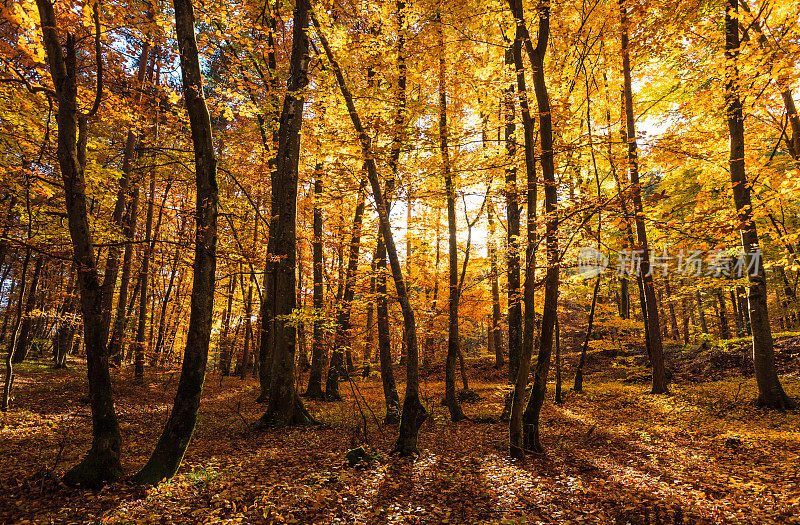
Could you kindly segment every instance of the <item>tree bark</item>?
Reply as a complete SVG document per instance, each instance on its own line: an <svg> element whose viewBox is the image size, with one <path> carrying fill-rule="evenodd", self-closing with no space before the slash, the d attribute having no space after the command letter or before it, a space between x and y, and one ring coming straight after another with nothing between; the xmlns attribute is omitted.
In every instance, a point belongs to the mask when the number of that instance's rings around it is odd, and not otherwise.
<svg viewBox="0 0 800 525"><path fill-rule="evenodd" d="M599 275L596 279L595 286L593 292L591 305L587 327L586 335L583 344L574 380L573 390L576 392L583 392L583 371L585 364L586 355L588 350L588 346L592 331L596 306L600 284L601 277Z"/></svg>
<svg viewBox="0 0 800 525"><path fill-rule="evenodd" d="M23 322L27 272L30 261L31 249L27 248L25 257L19 281L19 287L16 314L16 318L8 351L5 361L5 372L3 398L1 407L3 412L6 412L10 402L10 395L13 384L14 374L13 366L15 353L19 345L21 328Z"/></svg>
<svg viewBox="0 0 800 525"><path fill-rule="evenodd" d="M784 409L794 406L784 391L777 374L767 303L766 276L760 250L758 232L753 218L750 191L745 171L744 117L739 91L739 80L737 62L740 45L738 21L738 0L727 0L725 15L726 101L727 109L727 121L730 138L729 169L736 208L739 215L741 242L747 269L754 265L756 272L749 272L748 303L749 316L753 337L753 359L758 392L757 404L776 409Z"/></svg>
<svg viewBox="0 0 800 525"><path fill-rule="evenodd" d="M141 384L144 380L145 354L146 350L145 335L148 313L147 304L149 297L150 265L154 249L152 242L155 192L156 170L152 165L150 172L149 194L145 226L144 251L139 276L140 287L138 316L134 357L134 380Z"/></svg>
<svg viewBox="0 0 800 525"><path fill-rule="evenodd" d="M77 67L74 35L67 35L66 57L63 53L53 6L48 0L37 0L46 55L58 102L58 142L57 153L63 181L69 228L73 246L73 257L77 268L87 361L87 367L93 427L92 447L84 459L65 473L64 482L69 485L99 486L119 478L123 472L120 463L121 440L118 422L115 412L106 345L108 332L103 323L103 296L96 265L94 245L88 219L85 176L86 140L86 117L79 113L77 103ZM99 14L96 14L96 24L99 31Z"/></svg>
<svg viewBox="0 0 800 525"><path fill-rule="evenodd" d="M138 137L136 130L131 128L127 133L123 151L122 170L116 201L112 217L112 221L116 227L121 229L124 238L131 240L130 236L126 235L126 225L125 216L126 202L129 198L129 187ZM106 325L108 330L110 326L114 292L119 268L119 245L112 243L109 248L102 285L103 293L103 321ZM149 41L144 40L139 59L137 78L137 86L140 90L136 106L141 102L146 72L148 68L150 48ZM123 257L123 266L128 253L130 244L126 244ZM125 281L125 275L123 275L123 282L126 287ZM155 59L151 63L155 65Z"/></svg>
<svg viewBox="0 0 800 525"><path fill-rule="evenodd" d="M124 222L122 234L129 240L124 250L122 270L120 281L120 286L114 324L109 343L109 356L117 364L121 363L124 353L124 337L128 319L126 310L132 265L133 255L133 240L138 220L138 209L139 191L137 186L133 191Z"/></svg>
<svg viewBox="0 0 800 525"><path fill-rule="evenodd" d="M309 41L307 33L310 8L308 0L299 0L294 8L291 58L287 89L280 118L278 148L276 156L276 168L272 175L271 214L267 261L264 280L264 298L262 302L262 353L266 344L266 352L271 355L270 389L267 410L256 423L260 427L267 427L310 424L314 422L296 391L294 382L296 331L289 319L296 307L296 234L298 171L300 147L300 134L305 98L303 93L308 83L308 51Z"/></svg>
<svg viewBox="0 0 800 525"><path fill-rule="evenodd" d="M441 13L436 11L436 27L439 51L438 55L439 135L439 146L441 169L446 197L448 226L448 253L449 275L448 313L448 348L445 369L445 395L444 402L449 411L451 420L455 422L465 419L456 391L455 380L456 361L460 355L458 312L459 290L456 213L455 206L455 189L451 171L448 143L447 118L447 97L445 79L445 51L442 26Z"/></svg>
<svg viewBox="0 0 800 525"><path fill-rule="evenodd" d="M621 33L624 86L624 100L626 123L625 132L628 149L628 169L635 215L636 232L638 247L641 251L641 278L645 302L643 309L647 319L646 331L649 336L649 352L653 372L651 394L663 394L668 392L663 355L663 346L661 336L658 309L652 275L650 270L649 249L642 202L638 168L638 158L632 92L631 70L628 43L628 16L625 0L619 0L621 27Z"/></svg>
<svg viewBox="0 0 800 525"><path fill-rule="evenodd" d="M192 0L174 0L177 38L180 58L184 99L189 119L195 157L196 203L195 211L196 219L194 274L191 298L191 309L181 373L172 409L164 429L148 462L134 477L134 482L141 484L155 484L172 477L177 471L189 444L195 427L206 369L212 323L216 265L218 191L216 176L216 164L210 118L203 94L202 78L194 30L195 22Z"/></svg>
<svg viewBox="0 0 800 525"><path fill-rule="evenodd" d="M324 364L323 318L324 300L323 273L323 224L321 200L323 191L322 170L322 163L317 163L314 174L313 240L312 245L313 271L313 301L314 315L311 368L307 388L303 396L315 399L325 399L325 394L322 388L322 371Z"/></svg>
<svg viewBox="0 0 800 525"><path fill-rule="evenodd" d="M703 304L702 297L700 291L696 289L695 294L695 299L697 308L700 327L702 333L707 334L708 330Z"/></svg>
<svg viewBox="0 0 800 525"><path fill-rule="evenodd" d="M30 285L28 287L28 296L25 302L25 306L19 321L19 333L15 337L16 341L13 349L12 358L12 363L22 363L27 356L32 338L32 320L29 316L34 309L36 296L44 259L44 255L39 255L36 261Z"/></svg>
<svg viewBox="0 0 800 525"><path fill-rule="evenodd" d="M393 452L405 456L416 454L418 434L420 428L427 417L427 412L420 401L419 392L419 358L414 311L411 306L399 259L391 230L387 207L381 192L380 181L369 136L365 131L355 107L352 96L344 81L344 77L338 64L333 57L330 47L313 12L311 13L318 35L334 72L360 143L366 163L368 176L379 217L379 222L403 317L407 340L407 383L401 418L399 433Z"/></svg>
<svg viewBox="0 0 800 525"><path fill-rule="evenodd" d="M334 336L334 348L326 382L325 398L330 401L342 399L339 391L339 383L340 377L344 377L347 372L343 368L343 359L344 352L349 351L351 344L351 316L360 247L361 229L365 203L366 178L362 178L359 184L357 203L353 220L344 288L341 302L337 305L336 326L336 332Z"/></svg>
<svg viewBox="0 0 800 525"><path fill-rule="evenodd" d="M517 169L515 163L516 149L515 99L514 95L516 78L505 89L503 102L505 123L504 130L505 154L509 163L505 170L505 187L507 226L507 285L508 305L507 314L509 378L509 382L513 384L516 380L520 364L522 348L522 317L520 287L521 282L519 253L520 249L520 210L517 183ZM511 46L506 50L505 59L506 68L514 67L514 59L513 50Z"/></svg>
<svg viewBox="0 0 800 525"><path fill-rule="evenodd" d="M550 31L550 14L549 3L542 3L539 7L539 28L537 45L534 49L529 37L524 40L526 50L531 65L534 88L539 112L541 161L545 196L547 269L545 279L545 294L537 363L531 395L523 415L523 450L531 450L538 453L544 452L539 440L540 412L544 401L553 344L555 325L557 317L557 307L560 264L559 260L557 203L558 199L553 154L553 139L550 106L544 71L544 62ZM516 0L518 24L525 24L521 0ZM534 278L533 274L526 274L526 283Z"/></svg>
<svg viewBox="0 0 800 525"><path fill-rule="evenodd" d="M525 164L526 168L528 209L526 229L527 239L525 272L526 276L523 294L525 309L524 323L517 375L512 396L509 433L511 457L520 458L524 456L524 394L527 386L534 343L535 317L535 279L537 238L536 233L537 199L536 174L534 160L534 123L529 109L522 51L524 45L530 38L526 25L521 1L509 0L510 7L516 22L515 37L512 47L512 54L516 75L520 106L523 124Z"/></svg>

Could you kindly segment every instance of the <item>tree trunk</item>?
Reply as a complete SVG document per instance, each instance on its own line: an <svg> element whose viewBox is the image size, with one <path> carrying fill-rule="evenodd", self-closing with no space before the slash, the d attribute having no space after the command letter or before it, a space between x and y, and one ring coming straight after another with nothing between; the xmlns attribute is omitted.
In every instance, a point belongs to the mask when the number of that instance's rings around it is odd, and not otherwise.
<svg viewBox="0 0 800 525"><path fill-rule="evenodd" d="M628 288L628 284L629 282L627 278L621 276L620 280L619 303L619 311L621 319L630 319L630 296Z"/></svg>
<svg viewBox="0 0 800 525"><path fill-rule="evenodd" d="M294 311L296 299L296 234L298 171L300 140L304 101L303 90L308 84L308 49L309 41L307 33L310 7L308 0L298 0L294 10L290 72L280 119L278 149L276 156L276 168L272 175L271 214L272 218L269 230L268 255L264 279L264 298L262 304L262 349L266 346L271 358L270 388L267 410L258 421L258 426L265 427L310 424L314 422L296 391L294 382L296 330L288 318Z"/></svg>
<svg viewBox="0 0 800 525"><path fill-rule="evenodd" d="M642 202L638 168L638 158L632 92L631 71L628 44L628 18L625 0L619 0L620 15L622 31L621 35L623 64L625 113L626 119L626 140L628 147L628 170L634 207L636 231L638 247L641 251L641 262L640 266L643 291L645 302L643 306L647 319L647 332L649 336L650 356L653 371L651 394L667 394L667 384L664 364L662 343L658 310L652 275L650 271L649 249Z"/></svg>
<svg viewBox="0 0 800 525"><path fill-rule="evenodd" d="M153 254L154 247L151 241L153 237L152 228L154 213L156 170L154 166L150 169L150 180L149 195L145 227L144 251L139 276L140 287L138 316L134 360L134 377L136 382L140 383L144 382L144 370L146 346L145 335L148 313L147 303L149 298L150 265Z"/></svg>
<svg viewBox="0 0 800 525"><path fill-rule="evenodd" d="M418 433L420 428L427 417L427 412L420 401L419 392L419 358L414 311L411 306L398 255L392 234L387 207L381 192L380 179L371 146L371 140L362 125L350 92L345 84L344 77L338 64L334 59L329 45L321 30L320 25L312 12L319 37L334 72L363 151L369 180L379 217L379 222L396 289L402 312L407 339L407 383L401 418L399 433L393 452L406 456L416 454ZM397 146L399 156L399 142Z"/></svg>
<svg viewBox="0 0 800 525"><path fill-rule="evenodd" d="M334 338L334 349L332 355L327 378L325 396L329 400L342 400L339 391L339 378L345 376L342 359L345 351L349 351L352 343L351 338L351 316L360 247L361 229L365 203L365 192L367 180L362 178L359 185L357 205L354 214L351 239L343 294L341 302L337 305L336 326L336 332Z"/></svg>
<svg viewBox="0 0 800 525"><path fill-rule="evenodd" d="M495 226L493 214L494 210L492 201L487 211L489 228L488 251L488 255L490 260L491 282L492 306L492 313L490 317L489 333L488 337L495 355L495 369L501 369L505 363L503 348L503 337L501 325L501 317L499 287L499 272L495 242Z"/></svg>
<svg viewBox="0 0 800 525"><path fill-rule="evenodd" d="M120 286L114 324L109 343L109 354L114 363L120 364L124 355L124 338L128 320L128 316L126 310L132 265L133 255L133 240L137 226L139 191L137 186L133 191L124 222L122 234L128 241L124 250L122 270L120 281Z"/></svg>
<svg viewBox="0 0 800 525"><path fill-rule="evenodd" d="M167 326L167 308L174 288L175 278L178 272L181 255L181 248L180 243L183 233L185 223L185 219L182 219L176 238L175 250L167 288L164 295L161 306L157 336L155 348L155 355L159 357L160 362L163 362L164 348Z"/></svg>
<svg viewBox="0 0 800 525"><path fill-rule="evenodd" d="M226 376L230 374L230 369L232 358L232 350L233 346L230 336L230 326L234 296L236 285L234 274L230 274L229 277L226 308L223 314L222 329L219 336L219 371L222 376Z"/></svg>
<svg viewBox="0 0 800 525"><path fill-rule="evenodd" d="M67 485L99 486L119 478L123 472L120 463L121 438L113 401L106 343L108 332L103 326L103 296L95 260L95 250L88 219L85 176L86 142L86 116L79 114L77 102L77 67L74 35L67 35L66 57L63 53L53 6L48 0L37 0L46 55L58 102L58 141L57 154L63 181L69 228L73 246L73 257L77 268L87 361L87 368L93 427L92 447L84 459L65 474L64 481ZM99 35L99 14L95 12L96 29ZM102 84L98 77L98 95Z"/></svg>
<svg viewBox="0 0 800 525"><path fill-rule="evenodd" d="M24 314L24 309L27 273L30 260L31 249L27 248L19 282L19 287L15 322L9 347L5 362L6 366L2 404L2 411L6 412L10 402L10 395L13 384L14 374L13 366L14 360L14 356L19 345L21 328Z"/></svg>
<svg viewBox="0 0 800 525"><path fill-rule="evenodd" d="M555 345L556 373L555 396L555 402L557 405L561 405L563 401L562 392L561 347L560 342L560 329L558 316L556 316L555 327Z"/></svg>
<svg viewBox="0 0 800 525"><path fill-rule="evenodd" d="M514 160L516 156L515 123L515 78L505 90L503 103L505 124L504 131L505 154L510 163L505 170L505 186L507 225L507 296L508 306L507 313L509 380L512 384L516 381L521 361L522 343L522 316L520 290L520 262L519 258L520 214L519 199L517 187L517 170ZM507 69L514 67L513 49L510 47L506 50L505 63Z"/></svg>
<svg viewBox="0 0 800 525"><path fill-rule="evenodd" d="M715 291L719 309L719 335L721 339L730 339L731 337L727 317L725 298L721 289L717 288Z"/></svg>
<svg viewBox="0 0 800 525"><path fill-rule="evenodd" d="M174 0L177 38L180 56L184 101L189 118L195 157L196 203L195 211L196 219L194 274L191 298L191 310L180 378L172 409L164 429L148 462L133 478L137 484L154 484L172 477L177 471L189 444L195 427L206 369L212 323L216 264L218 190L216 178L216 166L210 118L203 94L202 78L194 30L195 18L191 0Z"/></svg>
<svg viewBox="0 0 800 525"><path fill-rule="evenodd" d="M784 409L794 406L783 390L777 374L772 337L768 314L766 276L760 251L758 234L752 214L751 198L745 170L744 120L741 100L739 96L739 83L737 63L740 45L738 22L738 0L727 0L725 16L726 97L728 130L730 135L730 148L729 169L736 208L739 215L741 242L747 269L755 266L755 272L749 272L748 307L753 339L753 360L758 391L758 404L769 408Z"/></svg>
<svg viewBox="0 0 800 525"><path fill-rule="evenodd" d="M441 168L444 182L447 206L448 236L449 289L448 302L448 347L445 370L445 395L444 402L449 411L451 420L455 422L465 419L456 391L455 380L455 373L456 361L460 356L458 312L459 290L456 213L455 206L455 189L451 171L448 143L447 118L447 99L445 79L445 52L442 27L441 12L436 12L436 19L439 53L438 61L439 129L439 144Z"/></svg>
<svg viewBox="0 0 800 525"><path fill-rule="evenodd" d="M586 355L588 350L588 346L593 326L595 312L601 277L598 276L594 287L586 334L583 344L574 380L573 390L576 392L583 392L583 371L585 364Z"/></svg>
<svg viewBox="0 0 800 525"><path fill-rule="evenodd" d="M536 233L537 197L536 175L534 160L534 123L529 110L525 77L525 70L522 57L522 46L530 37L524 21L522 3L516 0L509 0L509 4L516 21L515 38L512 47L512 56L515 69L523 125L524 149L527 183L527 201L528 208L526 229L527 239L524 294L525 314L518 366L511 402L511 408L509 432L511 457L520 458L524 456L524 439L523 428L524 394L527 386L534 343L535 315L535 271L537 238Z"/></svg>
<svg viewBox="0 0 800 525"><path fill-rule="evenodd" d="M112 218L114 225L122 230L123 237L130 241L131 237L126 234L126 222L125 218L126 202L129 198L128 190L130 182L138 136L135 128L130 128L127 133L123 151L122 168L122 176L119 181L119 186ZM114 291L118 274L119 264L119 245L112 243L109 247L102 286L103 294L103 321L106 326L105 330L109 329L110 325ZM137 86L140 90L135 106L140 105L144 87L145 75L148 68L150 45L148 41L144 39L139 59L137 78ZM126 244L123 259L123 264L129 253L130 244ZM151 71L155 61L154 59L150 67ZM127 284L123 274L123 283ZM153 74L149 71L148 76Z"/></svg>
<svg viewBox="0 0 800 525"><path fill-rule="evenodd" d="M702 297L700 291L696 289L695 294L695 299L698 312L700 327L702 333L707 334L708 330L703 304Z"/></svg>
<svg viewBox="0 0 800 525"><path fill-rule="evenodd" d="M313 301L314 315L311 368L307 388L303 396L315 399L325 399L325 394L322 388L322 371L324 364L323 320L324 298L323 275L323 225L321 201L323 192L322 169L322 163L317 163L314 174L313 240L312 245L313 271Z"/></svg>
<svg viewBox="0 0 800 525"><path fill-rule="evenodd" d="M19 322L19 332L15 339L17 339L13 352L12 363L22 363L27 356L32 338L32 320L29 316L34 309L37 290L44 259L44 255L39 255L36 261L32 278L29 287L27 300Z"/></svg>
<svg viewBox="0 0 800 525"><path fill-rule="evenodd" d="M560 258L558 238L559 222L557 212L558 195L553 155L553 139L550 106L544 71L544 59L549 38L550 22L549 4L544 4L539 10L539 29L537 46L534 50L529 38L525 40L525 47L531 64L534 88L539 110L541 160L545 195L547 268L545 280L545 294L539 346L539 352L532 390L523 418L524 427L523 442L524 449L540 453L543 452L539 437L540 411L544 402L554 336L557 308L560 267ZM516 0L520 20L524 20L521 0ZM527 275L526 282L534 276Z"/></svg>
<svg viewBox="0 0 800 525"><path fill-rule="evenodd" d="M673 339L676 341L680 341L680 335L675 308L674 301L672 297L672 292L669 277L667 277L665 281L665 287L666 299L668 303L672 335Z"/></svg>

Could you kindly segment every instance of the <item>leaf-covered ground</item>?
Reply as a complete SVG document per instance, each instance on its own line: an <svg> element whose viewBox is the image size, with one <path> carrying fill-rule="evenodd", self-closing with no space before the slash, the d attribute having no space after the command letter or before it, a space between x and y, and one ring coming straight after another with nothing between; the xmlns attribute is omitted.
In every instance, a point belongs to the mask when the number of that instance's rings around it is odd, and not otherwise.
<svg viewBox="0 0 800 525"><path fill-rule="evenodd" d="M429 374L422 384L430 416L420 434L421 455L414 460L387 457L396 429L377 424L383 414L380 378L356 379L341 384L344 403L309 403L321 425L312 429L257 431L249 427L263 408L255 402L256 382L210 375L207 382L196 434L177 477L153 489L120 483L98 491L67 489L56 481L89 447L90 427L83 363L71 360L69 369L56 371L37 361L20 365L13 408L0 419L3 452L0 456L0 522L7 523L715 523L800 523L800 414L767 412L753 407L754 379L735 374L714 382L672 384L670 396L648 396L646 384L621 380L619 370L634 367L625 356L603 358L595 351L585 393L578 396L567 389L563 406L553 406L552 393L544 413L543 440L549 454L517 463L507 458L507 425L503 423L450 423L440 400L444 387L439 373ZM134 387L126 369L115 373L115 391L124 440L123 463L129 474L145 462L167 415L177 380L177 372L149 373L150 383ZM499 416L505 390L501 372L492 371L489 359L470 365L471 387L482 399L464 407L473 416ZM347 450L362 445L375 459L348 469L344 455ZM799 396L800 386L796 370L781 377L790 395Z"/></svg>

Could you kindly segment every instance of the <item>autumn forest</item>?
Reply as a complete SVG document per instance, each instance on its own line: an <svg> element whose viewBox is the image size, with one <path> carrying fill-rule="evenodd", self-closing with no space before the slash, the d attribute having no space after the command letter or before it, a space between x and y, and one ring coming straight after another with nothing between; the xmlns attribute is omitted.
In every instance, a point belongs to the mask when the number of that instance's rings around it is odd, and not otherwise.
<svg viewBox="0 0 800 525"><path fill-rule="evenodd" d="M800 523L800 114L800 4L789 0L171 0L3 0L0 24L0 350L3 375L0 426L0 521L11 523Z"/></svg>

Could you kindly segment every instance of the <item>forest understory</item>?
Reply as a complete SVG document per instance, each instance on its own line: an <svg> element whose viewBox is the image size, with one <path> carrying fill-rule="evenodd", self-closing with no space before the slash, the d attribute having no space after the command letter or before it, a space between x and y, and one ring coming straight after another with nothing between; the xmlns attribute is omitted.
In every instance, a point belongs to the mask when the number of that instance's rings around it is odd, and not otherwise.
<svg viewBox="0 0 800 525"><path fill-rule="evenodd" d="M308 401L309 410L321 424L306 429L258 430L252 426L262 412L256 381L210 375L207 379L195 434L177 477L150 489L121 482L98 491L70 489L59 482L64 470L80 458L88 445L91 421L85 390L84 361L70 359L68 369L54 370L47 361L32 360L20 365L14 408L1 416L4 453L0 458L0 521L7 523L763 523L800 523L800 413L762 410L754 405L756 389L744 342L706 348L667 346L666 357L673 376L669 395L649 395L643 357L638 349L608 349L605 341L594 341L586 365L585 394L575 394L570 387L578 353L563 355L564 399L560 407L553 402L554 384L551 380L542 416L542 439L548 454L527 456L524 463L508 459L507 422L451 422L441 400L444 392L443 364L422 371L421 396L430 415L420 432L420 456L404 459L388 456L397 429L383 425L383 395L379 376L358 374L341 383L342 403ZM114 387L123 438L122 461L128 474L145 462L168 413L177 382L177 371L149 371L146 385L136 386L130 377L134 371L127 367L114 371ZM502 371L493 369L493 357L466 360L471 389L481 398L463 406L470 419L498 418L508 388ZM799 333L776 336L778 369L789 396L800 392L798 373ZM368 456L351 468L345 454L362 445Z"/></svg>

